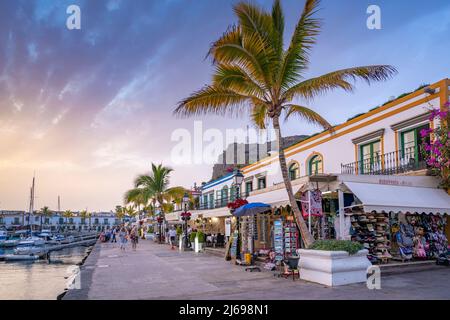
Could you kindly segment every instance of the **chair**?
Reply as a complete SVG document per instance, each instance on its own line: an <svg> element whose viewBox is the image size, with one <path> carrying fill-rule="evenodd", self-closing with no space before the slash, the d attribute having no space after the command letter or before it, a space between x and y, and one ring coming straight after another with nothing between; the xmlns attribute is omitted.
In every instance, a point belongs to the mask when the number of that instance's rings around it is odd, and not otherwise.
<svg viewBox="0 0 450 320"><path fill-rule="evenodd" d="M225 243L225 236L219 233L216 238L216 246L220 247L224 247Z"/></svg>
<svg viewBox="0 0 450 320"><path fill-rule="evenodd" d="M299 257L297 256L292 256L282 261L282 265L284 266L284 270L281 272L279 276L288 279L291 275L293 279L295 282L295 278L299 279L300 277L298 267Z"/></svg>

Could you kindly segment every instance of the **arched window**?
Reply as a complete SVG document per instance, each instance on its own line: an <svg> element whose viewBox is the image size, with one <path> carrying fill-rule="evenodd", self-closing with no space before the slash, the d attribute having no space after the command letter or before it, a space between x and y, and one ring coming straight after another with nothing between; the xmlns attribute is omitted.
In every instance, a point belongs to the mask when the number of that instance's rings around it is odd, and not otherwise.
<svg viewBox="0 0 450 320"><path fill-rule="evenodd" d="M314 175L316 174L323 173L323 160L321 155L317 155L317 154L310 158L308 165L310 175Z"/></svg>
<svg viewBox="0 0 450 320"><path fill-rule="evenodd" d="M297 162L293 162L289 167L288 169L289 171L289 176L290 180L294 180L298 178L299 178L299 164Z"/></svg>

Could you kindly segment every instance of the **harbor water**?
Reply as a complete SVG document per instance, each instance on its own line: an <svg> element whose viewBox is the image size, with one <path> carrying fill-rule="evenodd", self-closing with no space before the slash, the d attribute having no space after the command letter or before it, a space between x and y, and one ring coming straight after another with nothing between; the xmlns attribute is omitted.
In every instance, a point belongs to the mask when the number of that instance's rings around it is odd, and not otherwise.
<svg viewBox="0 0 450 320"><path fill-rule="evenodd" d="M12 262L0 261L0 300L9 299L13 300L18 299L34 300L38 299L53 300L67 288L68 284L68 280L74 268L81 262L88 252L88 247L79 246L51 252L49 260L26 261ZM11 252L0 249L0 254L6 254Z"/></svg>

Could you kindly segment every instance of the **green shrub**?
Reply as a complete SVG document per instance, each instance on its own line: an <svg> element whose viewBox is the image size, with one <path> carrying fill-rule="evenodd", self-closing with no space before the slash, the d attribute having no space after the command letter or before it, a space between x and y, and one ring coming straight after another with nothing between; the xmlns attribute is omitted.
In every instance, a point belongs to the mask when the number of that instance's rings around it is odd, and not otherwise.
<svg viewBox="0 0 450 320"><path fill-rule="evenodd" d="M332 251L345 251L349 253L351 255L356 253L364 248L362 244L357 242L353 242L348 240L317 240L308 248L311 249L315 250Z"/></svg>
<svg viewBox="0 0 450 320"><path fill-rule="evenodd" d="M197 234L198 239L199 243L205 243L206 238L204 233L200 231L198 231Z"/></svg>
<svg viewBox="0 0 450 320"><path fill-rule="evenodd" d="M196 233L197 232L191 232L189 236L190 242L194 242L195 241Z"/></svg>

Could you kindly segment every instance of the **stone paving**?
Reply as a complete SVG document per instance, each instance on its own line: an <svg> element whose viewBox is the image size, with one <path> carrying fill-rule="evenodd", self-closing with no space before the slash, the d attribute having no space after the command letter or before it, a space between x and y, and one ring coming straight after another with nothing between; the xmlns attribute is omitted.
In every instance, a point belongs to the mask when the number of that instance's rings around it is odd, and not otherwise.
<svg viewBox="0 0 450 320"><path fill-rule="evenodd" d="M126 252L121 252L117 244L101 243L97 244L81 269L81 289L69 290L63 299L183 299L213 300L218 299L281 299L285 300L300 299L391 299L450 299L450 267L437 267L433 270L385 276L381 280L381 290L369 290L364 283L331 288L318 284L297 280L276 278L271 271L255 272L245 272L244 267L234 265L220 257L202 253L172 251L168 245L160 245L148 240L141 240L136 251L127 248Z"/></svg>

